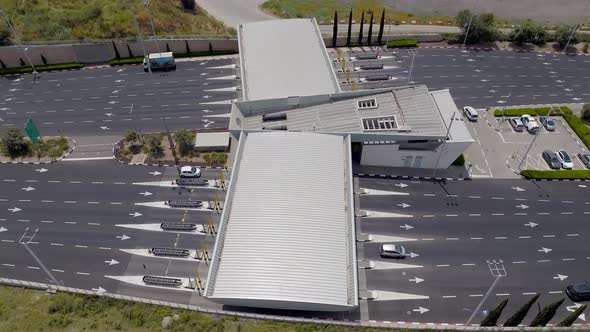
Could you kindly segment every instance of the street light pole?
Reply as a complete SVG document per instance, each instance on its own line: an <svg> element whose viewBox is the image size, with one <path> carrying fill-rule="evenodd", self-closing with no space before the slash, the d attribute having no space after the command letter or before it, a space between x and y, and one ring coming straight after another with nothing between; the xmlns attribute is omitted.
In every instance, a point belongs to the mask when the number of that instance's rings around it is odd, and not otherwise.
<svg viewBox="0 0 590 332"><path fill-rule="evenodd" d="M412 60L411 65L409 70L408 81L408 85L412 84L411 83L411 77L414 65L414 64L416 53L414 50L412 53Z"/></svg>
<svg viewBox="0 0 590 332"><path fill-rule="evenodd" d="M19 38L17 33L5 11L1 9L0 10L0 14L1 12L3 16L10 29L13 34L18 46L23 49L23 52L26 58L33 70L33 75L35 79L36 78L37 72L27 52L28 48L23 48L22 46L22 42ZM36 81L34 78L34 84Z"/></svg>
<svg viewBox="0 0 590 332"><path fill-rule="evenodd" d="M145 0L143 3L143 4L146 8L148 10L148 14L152 31L153 34L156 41L157 49L158 49L158 53L161 53L160 45L159 44L159 40L157 34L156 34L153 22L153 18L151 14L150 5L151 0Z"/></svg>
<svg viewBox="0 0 590 332"><path fill-rule="evenodd" d="M462 47L465 48L466 44L466 41L470 30L475 13L476 8L477 9L479 2L479 0L475 4L473 12L471 14L470 18L466 31Z"/></svg>
<svg viewBox="0 0 590 332"><path fill-rule="evenodd" d="M562 54L566 54L570 44L571 40L576 32L579 30L578 25L577 25L573 27L572 32L570 35L566 44L563 51L562 50Z"/></svg>
<svg viewBox="0 0 590 332"><path fill-rule="evenodd" d="M433 178L436 178L435 177L440 160L441 159L444 148L445 145L449 135L452 125L455 119L455 112L453 112L448 128L447 126L447 131L445 136L441 145L441 150L439 154L438 155L435 165L432 175Z"/></svg>

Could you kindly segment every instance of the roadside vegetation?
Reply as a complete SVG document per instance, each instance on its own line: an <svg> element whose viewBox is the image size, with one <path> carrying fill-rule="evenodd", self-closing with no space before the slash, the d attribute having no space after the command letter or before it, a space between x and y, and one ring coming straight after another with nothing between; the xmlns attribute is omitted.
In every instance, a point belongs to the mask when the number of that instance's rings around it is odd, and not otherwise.
<svg viewBox="0 0 590 332"><path fill-rule="evenodd" d="M135 130L126 130L124 140L120 153L127 158L131 158L135 155L142 153L155 160L174 160L174 156L169 148L169 144L167 136L162 133L149 133L145 134ZM217 164L226 164L228 156L226 152L199 152L194 149L195 136L195 132L185 129L178 129L172 136L175 148L176 157L181 161L187 161L200 163Z"/></svg>
<svg viewBox="0 0 590 332"><path fill-rule="evenodd" d="M389 41L386 43L386 47L389 48L393 48L412 47L416 47L418 43L416 39L401 39L399 40L395 40Z"/></svg>
<svg viewBox="0 0 590 332"><path fill-rule="evenodd" d="M34 1L4 0L2 4L2 8L10 18L21 39L25 41L38 40L74 40L127 38L136 36L131 12L128 6L128 1L102 0L78 0L58 1L42 0ZM193 5L191 10L190 1L172 0L151 1L149 9L142 5L142 0L133 0L138 23L142 32L151 34L150 16L151 12L156 33L161 36L172 35L190 35L228 37L235 36L235 29L228 28L219 21L209 15L201 8ZM3 19L0 28L0 44L14 39Z"/></svg>
<svg viewBox="0 0 590 332"><path fill-rule="evenodd" d="M41 72L57 70L76 69L80 69L84 67L84 65L77 63L66 63L64 64L59 64L43 65L35 66L35 69L37 72ZM8 75L28 73L32 73L34 69L30 66L25 66L10 68L6 68L2 61L0 64L1 68L0 69L0 75Z"/></svg>
<svg viewBox="0 0 590 332"><path fill-rule="evenodd" d="M0 140L0 154L11 159L22 158L35 158L40 159L46 157L53 159L61 157L62 155L70 150L70 143L66 138L62 137L48 138L42 141L39 141L34 144L26 137L20 129L16 128L9 128L2 136Z"/></svg>
<svg viewBox="0 0 590 332"><path fill-rule="evenodd" d="M340 326L304 323L300 324L269 321L241 319L237 317L208 315L192 311L154 305L117 300L106 297L92 296L64 293L49 295L41 291L12 287L0 286L0 318L0 330L5 331L144 331L228 331L255 332L295 332L312 331L335 332L344 330ZM348 332L367 332L388 331L381 329L354 327L345 327Z"/></svg>

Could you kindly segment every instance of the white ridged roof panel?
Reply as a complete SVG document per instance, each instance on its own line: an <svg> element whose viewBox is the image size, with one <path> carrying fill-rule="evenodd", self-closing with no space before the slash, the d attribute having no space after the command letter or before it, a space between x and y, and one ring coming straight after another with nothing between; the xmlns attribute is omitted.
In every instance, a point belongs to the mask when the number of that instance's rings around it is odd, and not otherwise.
<svg viewBox="0 0 590 332"><path fill-rule="evenodd" d="M207 297L291 302L316 303L342 306L349 305L351 258L349 249L351 237L347 230L350 210L350 199L345 188L349 181L345 181L346 169L349 158L345 146L346 140L341 136L294 132L249 133L245 139L237 173L232 175L233 197L226 205L225 214L229 213L222 242L217 244L216 255L220 255L212 290Z"/></svg>

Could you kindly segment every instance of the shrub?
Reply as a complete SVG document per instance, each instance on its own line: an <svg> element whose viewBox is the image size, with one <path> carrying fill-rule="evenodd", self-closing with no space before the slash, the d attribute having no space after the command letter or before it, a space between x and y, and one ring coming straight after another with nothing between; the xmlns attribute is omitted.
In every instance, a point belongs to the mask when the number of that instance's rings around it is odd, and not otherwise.
<svg viewBox="0 0 590 332"><path fill-rule="evenodd" d="M178 144L179 152L181 156L185 156L191 152L194 148L193 142L195 138L195 134L190 131L186 129L178 129L175 133L174 137L177 144Z"/></svg>
<svg viewBox="0 0 590 332"><path fill-rule="evenodd" d="M531 44L541 45L546 42L547 33L544 27L533 23L530 21L514 29L510 35L510 40L515 43L518 44L533 43Z"/></svg>
<svg viewBox="0 0 590 332"><path fill-rule="evenodd" d="M142 57L131 57L129 58L124 58L116 59L112 60L109 64L112 66L130 64L137 64L142 63L144 58Z"/></svg>
<svg viewBox="0 0 590 332"><path fill-rule="evenodd" d="M126 142L132 144L132 145L136 143L141 143L142 139L142 135L139 131L135 130L126 130L124 133Z"/></svg>
<svg viewBox="0 0 590 332"><path fill-rule="evenodd" d="M417 45L417 40L415 39L399 39L401 40L396 40L388 41L386 45L388 49L389 48L393 48L410 47L416 47Z"/></svg>
<svg viewBox="0 0 590 332"><path fill-rule="evenodd" d="M532 116L538 116L546 115L550 112L550 107L542 107L538 108L528 108L506 109L504 112L500 109L494 111L494 116L498 117L503 115L506 116L521 116L525 114L528 114ZM554 107L554 111L551 115L561 115L568 111L572 112L566 107L559 107L561 108Z"/></svg>
<svg viewBox="0 0 590 332"><path fill-rule="evenodd" d="M494 309L490 311L486 317L480 324L480 326L496 326L497 322L500 317L503 310L507 304L509 299L505 299Z"/></svg>
<svg viewBox="0 0 590 332"><path fill-rule="evenodd" d="M195 1L193 0L181 0L181 3L184 9L187 10L191 11L195 9Z"/></svg>
<svg viewBox="0 0 590 332"><path fill-rule="evenodd" d="M566 26L560 26L555 33L555 39L557 43L562 49L567 45L569 40L569 46L572 46L578 43L577 33L575 30L576 27Z"/></svg>
<svg viewBox="0 0 590 332"><path fill-rule="evenodd" d="M66 63L64 64L56 64L44 65L36 66L35 68L37 72L41 72L55 70L78 69L84 68L84 65L77 63ZM0 75L6 75L26 73L30 73L34 70L29 66L24 66L24 64L20 67L0 69Z"/></svg>
<svg viewBox="0 0 590 332"><path fill-rule="evenodd" d="M531 322L529 326L533 327L544 326L555 316L557 310L562 304L566 300L563 297L562 299L551 304L547 306L540 312L537 315Z"/></svg>
<svg viewBox="0 0 590 332"><path fill-rule="evenodd" d="M451 164L454 166L464 166L465 162L465 159L463 154L462 154Z"/></svg>
<svg viewBox="0 0 590 332"><path fill-rule="evenodd" d="M520 172L520 175L528 179L590 179L590 170L524 170Z"/></svg>
<svg viewBox="0 0 590 332"><path fill-rule="evenodd" d="M152 157L157 158L158 158L160 154L162 151L162 144L163 134L159 133L152 133L154 134L150 134L144 135L144 141L147 146L146 146L149 153Z"/></svg>
<svg viewBox="0 0 590 332"><path fill-rule="evenodd" d="M222 152L209 152L211 153L206 153L202 155L202 157L207 163L214 164L225 164L227 160L227 154Z"/></svg>
<svg viewBox="0 0 590 332"><path fill-rule="evenodd" d="M12 158L24 156L28 155L31 150L28 143L25 139L24 135L20 129L16 128L10 128L5 132L0 141L1 146L2 144L2 149L5 154Z"/></svg>
<svg viewBox="0 0 590 332"><path fill-rule="evenodd" d="M532 306L537 300L541 294L537 294L526 303L502 325L505 327L515 327L519 325L524 319Z"/></svg>
<svg viewBox="0 0 590 332"><path fill-rule="evenodd" d="M590 122L590 103L587 103L583 105L582 112L582 119L587 122Z"/></svg>
<svg viewBox="0 0 590 332"><path fill-rule="evenodd" d="M559 327L570 327L576 320L585 310L587 306L588 305L582 305L575 310L575 311L570 314L557 325Z"/></svg>

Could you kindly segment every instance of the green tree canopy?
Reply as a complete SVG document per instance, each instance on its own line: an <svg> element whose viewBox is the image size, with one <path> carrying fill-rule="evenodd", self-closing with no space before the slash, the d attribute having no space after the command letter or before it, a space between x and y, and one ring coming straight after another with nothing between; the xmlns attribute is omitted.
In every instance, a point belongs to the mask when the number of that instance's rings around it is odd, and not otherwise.
<svg viewBox="0 0 590 332"><path fill-rule="evenodd" d="M4 134L0 142L4 153L12 158L18 157L25 156L29 153L30 149L29 145L27 141L25 141L24 135L20 129L16 128L9 128Z"/></svg>
<svg viewBox="0 0 590 332"><path fill-rule="evenodd" d="M555 33L555 37L556 41L560 47L561 49L565 48L568 43L568 40L570 46L574 45L578 43L576 27L566 26L560 26Z"/></svg>
<svg viewBox="0 0 590 332"><path fill-rule="evenodd" d="M136 130L126 130L124 134L125 136L125 141L132 144L140 143L142 139L142 137L141 133Z"/></svg>
<svg viewBox="0 0 590 332"><path fill-rule="evenodd" d="M544 27L541 26L530 21L514 29L510 35L510 39L515 43L521 45L526 43L530 43L538 45L543 45L546 41L547 33Z"/></svg>
<svg viewBox="0 0 590 332"><path fill-rule="evenodd" d="M187 155L194 147L194 144L193 144L195 136L192 132L186 129L178 129L175 133L175 140L179 148L179 153L183 156Z"/></svg>
<svg viewBox="0 0 590 332"><path fill-rule="evenodd" d="M144 136L144 140L147 145L148 148L151 155L156 158L158 157L162 149L162 142L163 134L159 133L154 133L152 134L148 134Z"/></svg>
<svg viewBox="0 0 590 332"><path fill-rule="evenodd" d="M475 44L481 42L491 42L496 40L498 36L498 32L494 25L494 15L490 13L479 14L475 14L468 10L462 10L457 14L456 23L463 33L462 37L466 44ZM464 38L467 33L467 39Z"/></svg>

